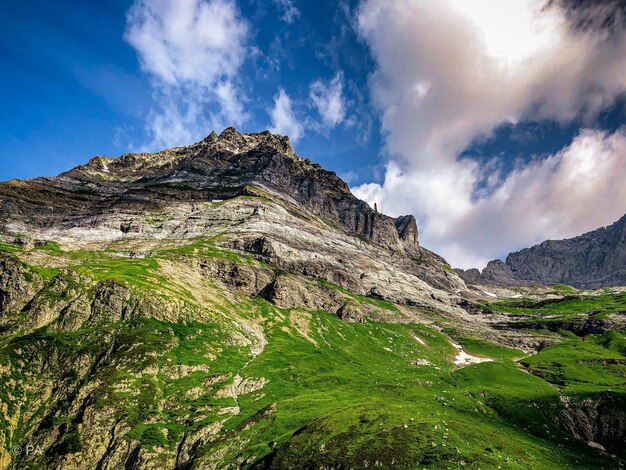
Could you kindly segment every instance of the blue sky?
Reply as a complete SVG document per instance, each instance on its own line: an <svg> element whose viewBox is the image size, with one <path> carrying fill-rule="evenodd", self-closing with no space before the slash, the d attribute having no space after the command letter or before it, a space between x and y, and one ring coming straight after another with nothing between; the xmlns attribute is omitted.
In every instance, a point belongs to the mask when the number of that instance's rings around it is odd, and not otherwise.
<svg viewBox="0 0 626 470"><path fill-rule="evenodd" d="M512 250L546 239L572 236L612 222L626 211L626 109L626 28L619 0L592 2L529 0L440 0L353 0L337 1L271 0L114 0L106 2L35 1L6 3L0 22L0 180L58 174L98 154L110 156L192 143L231 124L246 132L268 129L290 135L298 152L345 177L357 195L392 215L411 213L417 217L422 244L446 256L454 266L479 266Z"/></svg>

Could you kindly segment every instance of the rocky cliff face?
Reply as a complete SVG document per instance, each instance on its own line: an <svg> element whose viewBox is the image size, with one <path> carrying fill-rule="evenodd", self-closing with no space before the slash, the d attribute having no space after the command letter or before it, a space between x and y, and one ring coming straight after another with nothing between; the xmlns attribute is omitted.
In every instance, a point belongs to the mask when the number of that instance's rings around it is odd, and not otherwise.
<svg viewBox="0 0 626 470"><path fill-rule="evenodd" d="M545 241L540 244L509 254L504 262L496 260L489 263L482 273L475 269L456 271L466 282L476 284L509 285L514 286L537 284L551 285L557 283L570 285L581 288L594 288L606 286L626 285L626 215L613 224L570 239Z"/></svg>

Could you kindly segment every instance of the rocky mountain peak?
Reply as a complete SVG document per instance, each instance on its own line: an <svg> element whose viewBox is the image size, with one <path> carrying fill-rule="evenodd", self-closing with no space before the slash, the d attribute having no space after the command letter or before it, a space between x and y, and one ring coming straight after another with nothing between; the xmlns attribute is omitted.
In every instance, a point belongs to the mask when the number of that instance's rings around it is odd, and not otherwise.
<svg viewBox="0 0 626 470"><path fill-rule="evenodd" d="M214 130L204 139L188 146L172 148L152 153L145 152L124 154L119 157L108 157L100 155L91 158L86 165L81 165L61 175L66 176L90 175L99 174L104 177L115 176L123 178L148 178L169 171L173 168L182 164L188 166L189 160L224 160L233 155L241 155L253 152L257 154L274 155L303 163L312 163L297 156L291 144L289 137L271 133L267 130L259 133L240 133L233 127L228 127L218 135ZM311 164L319 169L319 165Z"/></svg>
<svg viewBox="0 0 626 470"><path fill-rule="evenodd" d="M267 130L259 133L249 133L243 134L239 132L233 127L228 127L222 131L219 135L214 131L195 146L199 144L215 150L225 150L237 154L247 152L255 149L267 152L275 152L279 154L293 158L298 158L291 144L289 137L271 133Z"/></svg>
<svg viewBox="0 0 626 470"><path fill-rule="evenodd" d="M21 220L24 214L38 214L44 201L51 201L55 206L54 221L48 222L57 226L81 224L80 220L101 216L102 211L122 207L156 211L175 203L187 202L196 204L205 201L229 199L248 194L250 186L256 186L304 209L315 216L354 235L393 249L419 249L417 223L412 215L393 218L380 213L352 194L348 185L334 173L307 159L296 154L288 137L265 131L258 133L240 133L232 126L219 133L212 132L203 140L185 147L176 147L153 153L125 154L116 158L96 156L87 163L54 178L40 178L27 183L28 188L17 185L0 184L0 204L4 199L7 209L0 219L0 225L27 227L33 223L29 220ZM37 192L46 193L39 201L30 199ZM75 213L80 206L82 214Z"/></svg>
<svg viewBox="0 0 626 470"><path fill-rule="evenodd" d="M197 143L153 153L125 154L117 158L96 156L86 164L55 177L0 183L0 233L12 234L25 233L38 240L52 239L75 245L86 241L98 243L133 237L146 238L186 239L204 236L215 223L206 218L214 204L251 197L262 205L280 206L287 213L301 217L314 227L331 229L336 236L348 236L366 243L366 250L383 250L396 256L399 267L420 277L435 287L448 289L459 284L460 280L443 269L446 260L419 246L417 222L411 214L394 218L381 213L353 195L347 183L334 173L309 160L296 155L288 137L274 134L268 131L243 134L231 127L218 134L213 132ZM240 214L228 214L238 220Z"/></svg>

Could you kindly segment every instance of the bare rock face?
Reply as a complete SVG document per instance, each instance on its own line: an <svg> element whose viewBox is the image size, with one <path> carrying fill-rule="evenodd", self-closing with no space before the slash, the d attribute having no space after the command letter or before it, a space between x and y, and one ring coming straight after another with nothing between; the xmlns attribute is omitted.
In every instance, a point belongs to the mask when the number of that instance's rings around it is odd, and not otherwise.
<svg viewBox="0 0 626 470"><path fill-rule="evenodd" d="M401 240L407 240L417 245L418 241L418 230L415 218L410 215L397 217L394 221L395 225Z"/></svg>
<svg viewBox="0 0 626 470"><path fill-rule="evenodd" d="M626 455L623 444L626 436L626 414L620 405L619 399L611 394L606 394L595 397L583 398L564 396L560 397L563 408L557 413L557 423L572 434L578 439L593 447L599 448L620 456Z"/></svg>
<svg viewBox="0 0 626 470"><path fill-rule="evenodd" d="M101 284L96 292L95 297L92 303L91 310L90 322L107 321L118 321L127 319L129 306L130 292L128 288L120 285L112 281L108 281Z"/></svg>
<svg viewBox="0 0 626 470"><path fill-rule="evenodd" d="M517 286L530 284L529 283L516 277L510 267L505 263L500 260L494 260L489 262L480 275L479 274L480 283L487 284Z"/></svg>
<svg viewBox="0 0 626 470"><path fill-rule="evenodd" d="M537 245L509 254L504 263L499 260L491 261L483 271L477 275L477 270L455 270L467 283L517 286L535 284L549 285L558 283L571 285L580 288L593 288L622 285L626 284L626 215L613 224L570 239L545 241Z"/></svg>
<svg viewBox="0 0 626 470"><path fill-rule="evenodd" d="M0 253L0 319L11 309L20 306L28 297L32 295L33 288L28 281L29 277L32 280L34 274L28 273L20 261L15 257L4 253Z"/></svg>
<svg viewBox="0 0 626 470"><path fill-rule="evenodd" d="M312 286L305 283L293 276L279 276L262 291L261 295L269 301L282 308L296 308L303 307L334 312L338 311L346 302L345 298L335 291Z"/></svg>
<svg viewBox="0 0 626 470"><path fill-rule="evenodd" d="M454 271L468 284L482 284L483 282L480 271L475 268L471 268L466 270L455 268Z"/></svg>
<svg viewBox="0 0 626 470"><path fill-rule="evenodd" d="M268 269L254 268L250 266L222 260L202 259L199 262L199 267L203 275L211 279L216 279L222 282L228 287L232 288L246 295L256 295L264 289L272 280L272 272Z"/></svg>

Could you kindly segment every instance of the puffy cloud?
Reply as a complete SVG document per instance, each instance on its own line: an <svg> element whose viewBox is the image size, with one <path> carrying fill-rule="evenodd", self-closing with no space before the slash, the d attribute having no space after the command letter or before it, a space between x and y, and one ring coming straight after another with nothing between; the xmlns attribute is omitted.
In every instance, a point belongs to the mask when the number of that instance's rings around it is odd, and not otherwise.
<svg viewBox="0 0 626 470"><path fill-rule="evenodd" d="M284 90L285 89L280 88L278 93L274 98L274 105L270 112L271 120L271 124L270 131L276 133L289 136L292 141L295 142L304 134L304 128L296 116L292 108L291 100Z"/></svg>
<svg viewBox="0 0 626 470"><path fill-rule="evenodd" d="M294 4L293 0L274 0L274 3L281 13L281 19L288 24L292 23L300 16L300 12L298 8Z"/></svg>
<svg viewBox="0 0 626 470"><path fill-rule="evenodd" d="M137 51L142 69L150 74L156 107L148 118L147 126L153 137L152 146L159 147L186 144L206 134L209 129L234 124L239 125L248 118L242 103L245 98L236 85L236 77L248 54L248 25L241 16L233 0L136 0L127 13L125 38Z"/></svg>
<svg viewBox="0 0 626 470"><path fill-rule="evenodd" d="M618 13L609 29L604 26L608 5L568 11L560 2L535 0L479 0L471 1L365 0L358 11L358 32L370 47L377 65L370 81L371 94L382 113L382 124L389 160L384 184L361 185L354 192L391 213L414 212L422 226L422 243L446 255L454 265L468 267L545 238L571 236L614 221L626 210L623 181L625 152L623 130L613 134L585 131L565 150L543 161L529 163L504 176L494 173L495 165L482 167L475 161L457 157L474 139L489 136L498 125L529 119L565 122L581 117L591 122L596 114L614 102L626 89L626 34ZM480 182L489 184L489 191L476 192Z"/></svg>
<svg viewBox="0 0 626 470"><path fill-rule="evenodd" d="M320 80L316 80L310 85L309 94L310 98L321 117L323 126L329 128L335 127L343 121L345 116L345 104L343 94L343 75L338 72L330 82L326 83Z"/></svg>

